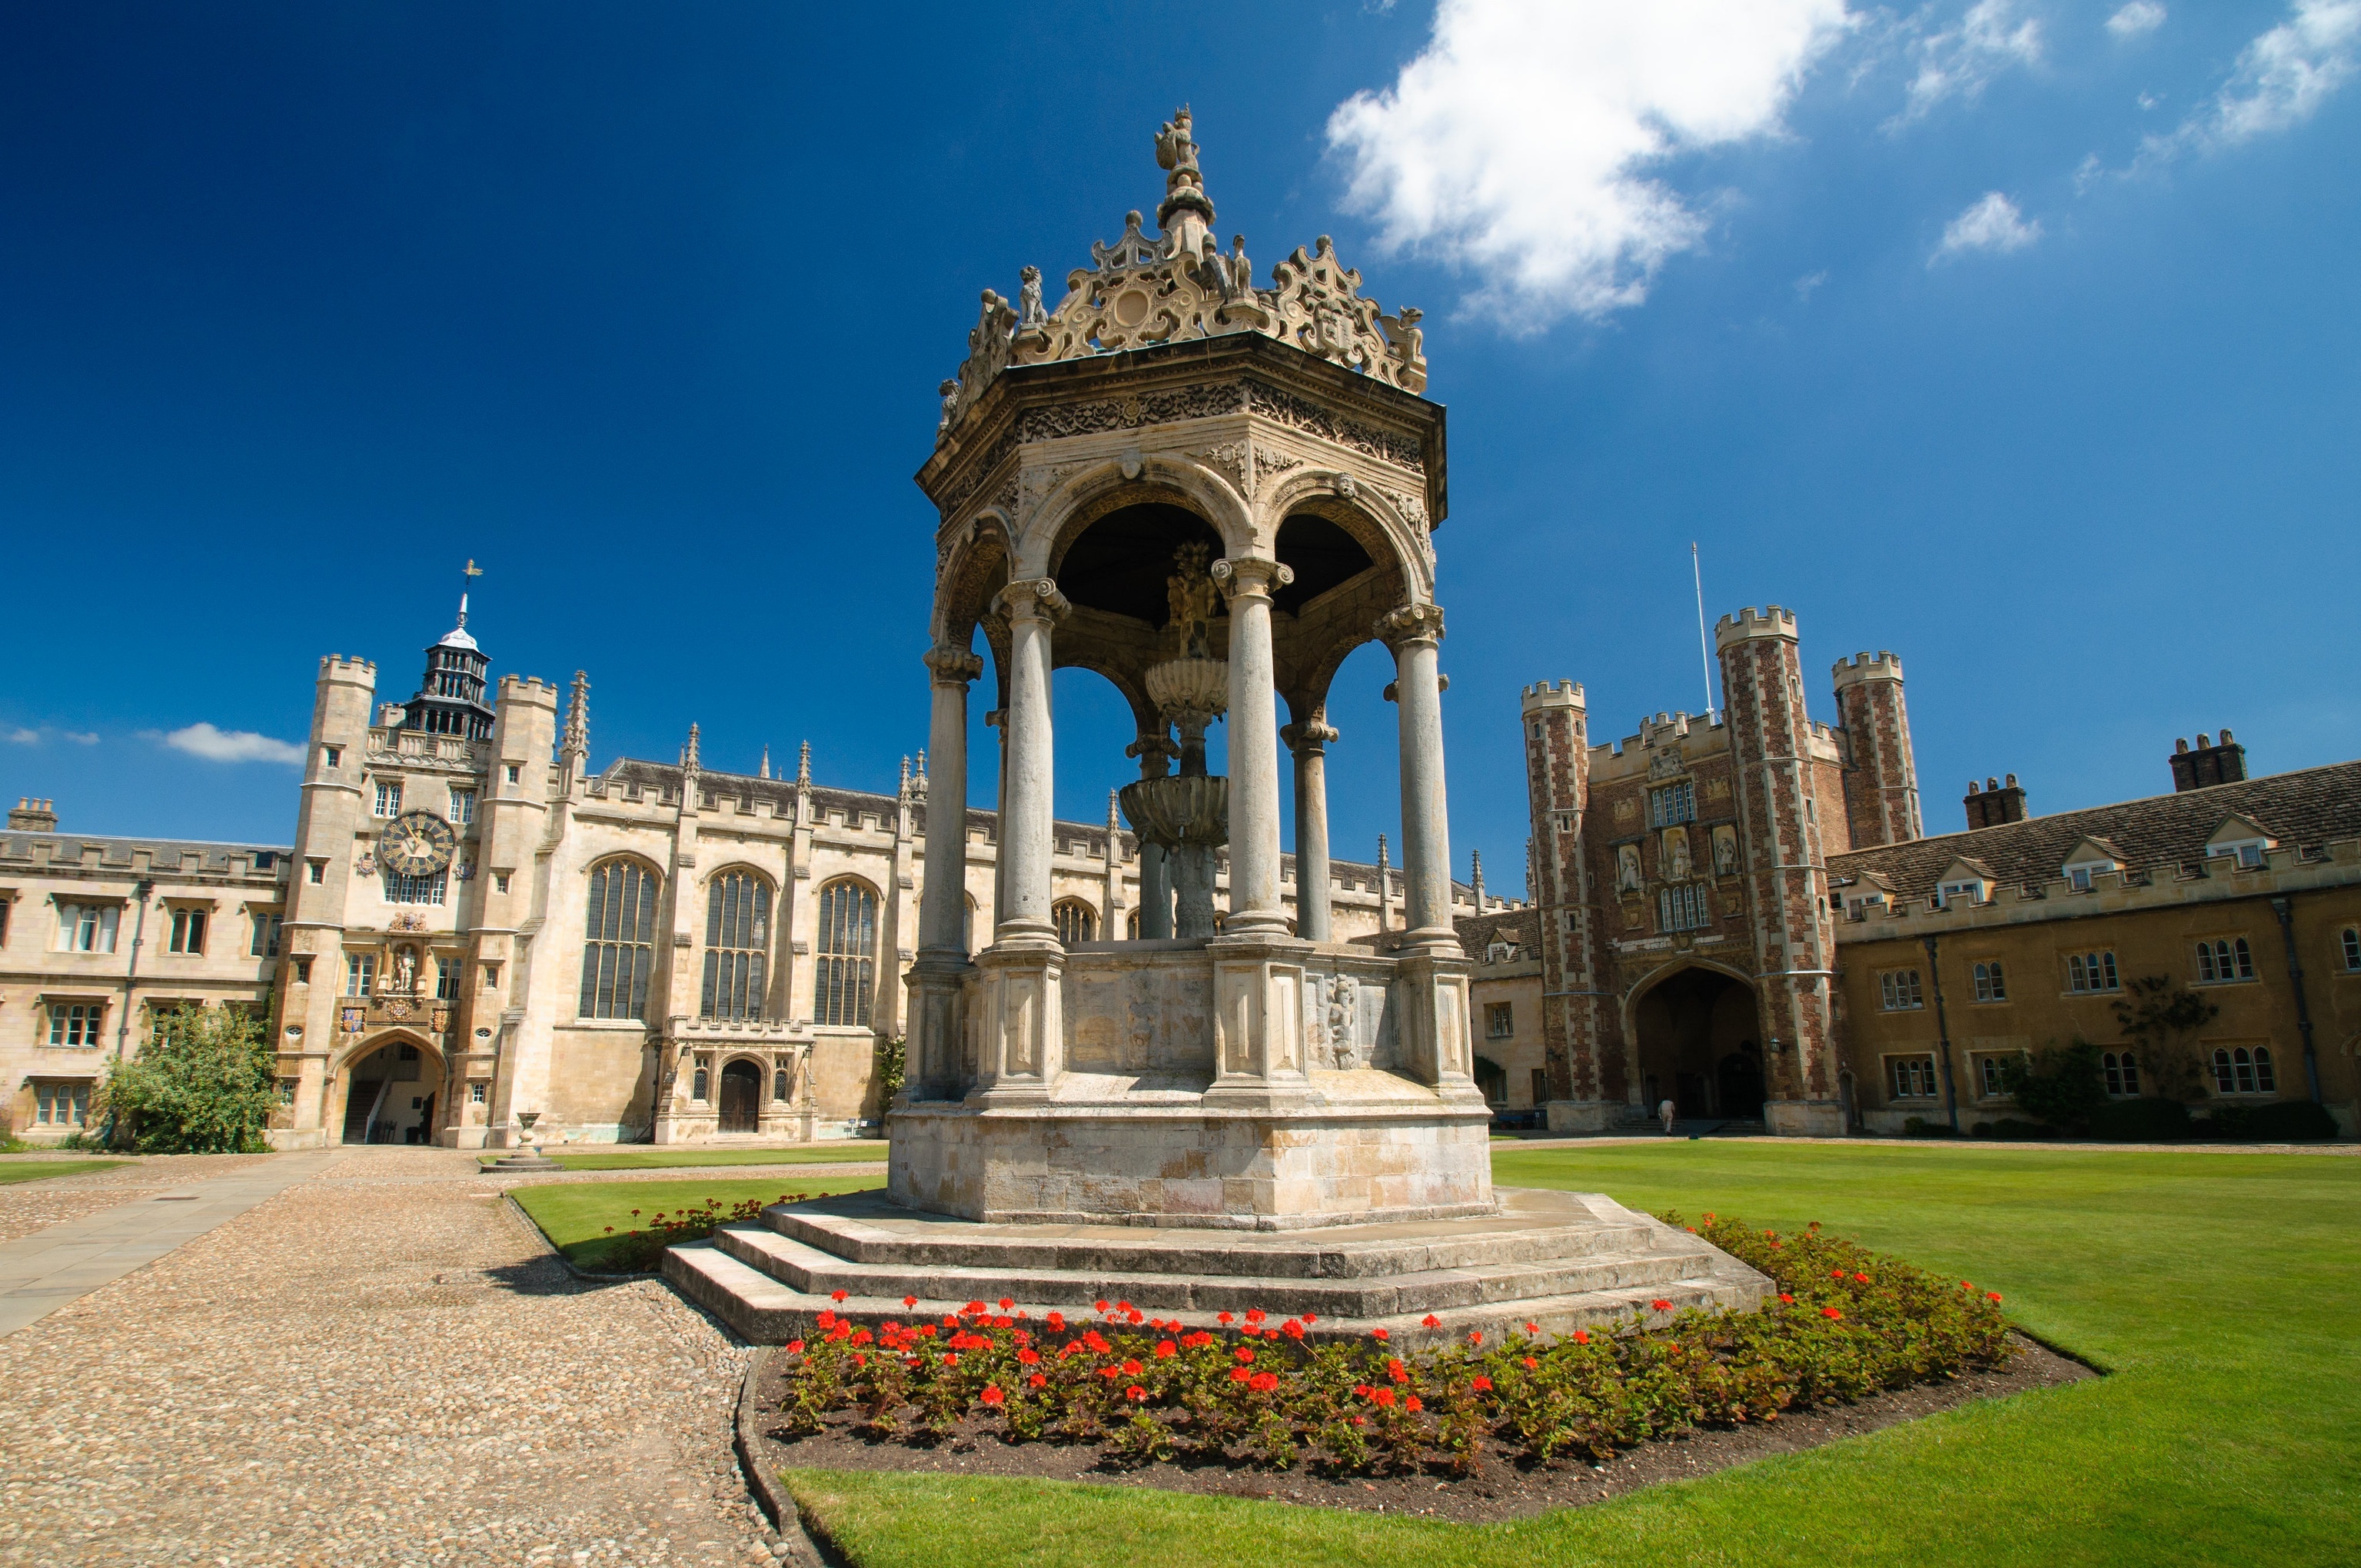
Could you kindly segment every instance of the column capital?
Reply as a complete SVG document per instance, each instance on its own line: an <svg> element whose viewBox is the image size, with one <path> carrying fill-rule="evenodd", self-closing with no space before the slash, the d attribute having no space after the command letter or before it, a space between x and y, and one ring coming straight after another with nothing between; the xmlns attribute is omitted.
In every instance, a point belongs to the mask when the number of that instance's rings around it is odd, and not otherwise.
<svg viewBox="0 0 2361 1568"><path fill-rule="evenodd" d="M983 662L980 656L966 649L945 644L934 647L922 656L924 663L933 674L936 684L964 685L979 677L983 670Z"/></svg>
<svg viewBox="0 0 2361 1568"><path fill-rule="evenodd" d="M1444 612L1438 604L1413 604L1399 608L1378 618L1372 628L1372 635L1391 648L1397 648L1405 643L1422 641L1439 643L1444 635Z"/></svg>
<svg viewBox="0 0 2361 1568"><path fill-rule="evenodd" d="M1251 557L1224 558L1212 562L1209 574L1229 600L1235 601L1241 598L1268 598L1273 590L1291 584L1295 575L1292 568L1276 561Z"/></svg>
<svg viewBox="0 0 2361 1568"><path fill-rule="evenodd" d="M1340 731L1321 720L1312 720L1301 723L1291 723L1281 728L1279 734L1281 740L1297 755L1323 752L1326 745L1340 739Z"/></svg>
<svg viewBox="0 0 2361 1568"><path fill-rule="evenodd" d="M1126 746L1125 755L1141 762L1143 777L1164 777L1170 763L1179 758L1181 749L1169 735L1143 731L1136 741Z"/></svg>
<svg viewBox="0 0 2361 1568"><path fill-rule="evenodd" d="M1054 624L1071 612L1071 602L1060 591L1053 578L1044 577L1010 582L993 599L993 609L1013 622L1021 620L1032 620Z"/></svg>

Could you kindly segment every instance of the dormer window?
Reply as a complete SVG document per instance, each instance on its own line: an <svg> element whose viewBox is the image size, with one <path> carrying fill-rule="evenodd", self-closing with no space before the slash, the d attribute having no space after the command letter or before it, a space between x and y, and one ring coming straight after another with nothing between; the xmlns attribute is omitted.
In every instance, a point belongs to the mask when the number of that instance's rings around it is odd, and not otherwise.
<svg viewBox="0 0 2361 1568"><path fill-rule="evenodd" d="M2119 869L2113 861L2098 861L2074 863L2064 868L2067 879L2074 891L2086 892L2092 890L2095 876L2115 872Z"/></svg>
<svg viewBox="0 0 2361 1568"><path fill-rule="evenodd" d="M1971 879L1941 883L1938 892L1938 907L1951 908L1955 902L1962 906L1985 902L1985 883L1980 880Z"/></svg>
<svg viewBox="0 0 2361 1568"><path fill-rule="evenodd" d="M2207 842L2206 851L2209 858L2231 858L2241 871L2265 867L2267 853L2278 844L2259 824L2241 816L2233 816L2223 822Z"/></svg>

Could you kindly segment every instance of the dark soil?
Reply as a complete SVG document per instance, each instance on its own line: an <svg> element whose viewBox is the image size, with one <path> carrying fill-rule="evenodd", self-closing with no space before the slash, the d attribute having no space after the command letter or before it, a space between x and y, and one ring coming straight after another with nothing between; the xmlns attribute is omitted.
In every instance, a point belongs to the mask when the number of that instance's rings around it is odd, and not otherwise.
<svg viewBox="0 0 2361 1568"><path fill-rule="evenodd" d="M1576 1460L1539 1464L1498 1446L1486 1452L1480 1474L1458 1480L1438 1470L1420 1475L1326 1475L1308 1467L1279 1472L1243 1462L1181 1461L1137 1465L1109 1457L1102 1447L1047 1441L1010 1444L988 1423L972 1420L932 1447L872 1440L852 1433L852 1415L841 1412L819 1435L790 1437L767 1417L785 1398L777 1358L765 1365L748 1390L757 1402L745 1425L760 1453L747 1455L771 1472L788 1467L1048 1478L1425 1516L1457 1522L1495 1522L1587 1504L1664 1481L1692 1478L1774 1454L1803 1451L1963 1405L2096 1376L2092 1368L2013 1333L2015 1354L2001 1368L1937 1384L1882 1393L1855 1404L1787 1412L1773 1423L1697 1432L1627 1450L1604 1465Z"/></svg>

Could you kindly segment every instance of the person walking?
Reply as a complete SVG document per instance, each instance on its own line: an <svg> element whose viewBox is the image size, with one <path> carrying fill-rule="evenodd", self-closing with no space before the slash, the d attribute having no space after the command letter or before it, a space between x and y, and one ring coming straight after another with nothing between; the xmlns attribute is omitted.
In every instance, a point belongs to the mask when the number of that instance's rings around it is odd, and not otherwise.
<svg viewBox="0 0 2361 1568"><path fill-rule="evenodd" d="M1676 1113L1675 1102L1670 1098L1665 1098L1660 1103L1658 1111L1666 1136L1673 1134Z"/></svg>

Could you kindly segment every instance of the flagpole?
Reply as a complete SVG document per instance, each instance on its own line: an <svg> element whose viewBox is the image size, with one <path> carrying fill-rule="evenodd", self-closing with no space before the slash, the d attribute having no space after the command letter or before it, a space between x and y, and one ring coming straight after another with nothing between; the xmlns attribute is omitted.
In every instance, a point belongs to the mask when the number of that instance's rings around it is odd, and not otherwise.
<svg viewBox="0 0 2361 1568"><path fill-rule="evenodd" d="M1701 571L1697 543L1692 541L1693 580L1695 584L1701 660L1705 679L1706 716L1708 725L1713 720L1714 706L1711 652L1707 631L1701 584Z"/></svg>

